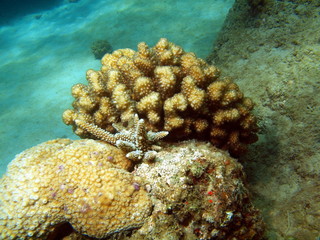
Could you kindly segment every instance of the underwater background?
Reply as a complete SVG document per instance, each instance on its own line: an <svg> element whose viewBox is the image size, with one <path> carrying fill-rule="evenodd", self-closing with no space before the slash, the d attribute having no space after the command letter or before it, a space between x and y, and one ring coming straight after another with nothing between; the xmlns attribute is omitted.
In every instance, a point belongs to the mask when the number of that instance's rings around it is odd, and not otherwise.
<svg viewBox="0 0 320 240"><path fill-rule="evenodd" d="M183 47L187 51L193 51L200 57L205 58L212 49L212 43L220 29L228 11L232 5L233 0L201 1L149 1L145 0L127 1L96 1L82 0L80 1L62 1L49 2L47 6L41 1L36 1L32 4L21 1L6 1L1 11L0 30L0 56L1 60L0 69L0 134L0 174L4 173L7 165L14 157L18 153L25 149L50 139L65 137L76 138L71 129L62 122L61 117L64 110L70 107L72 102L71 89L72 85L79 82L86 82L85 75L86 70L90 68L98 70L101 62L95 58L91 51L91 44L97 40L107 40L114 50L124 48L136 49L137 44L143 41L150 45L154 45L162 36Z"/></svg>
<svg viewBox="0 0 320 240"><path fill-rule="evenodd" d="M86 83L85 72L91 68L97 70L102 66L92 53L92 44L98 40L107 40L113 49L129 48L136 49L137 43L143 41L152 47L162 36L189 51L195 52L197 56L218 67L224 76L229 76L238 84L245 95L251 97L256 104L254 112L259 120L259 141L250 147L248 154L238 160L243 164L254 205L260 209L266 225L266 239L301 240L308 239L315 240L320 238L320 84L320 72L320 2L300 0L258 0L168 1L106 1L72 0L44 2L34 1L26 6L21 1L5 1L0 11L0 157L0 174L4 173L9 162L20 152L47 140L64 137L77 139L71 128L62 122L61 115L72 104L71 86L77 83Z"/></svg>

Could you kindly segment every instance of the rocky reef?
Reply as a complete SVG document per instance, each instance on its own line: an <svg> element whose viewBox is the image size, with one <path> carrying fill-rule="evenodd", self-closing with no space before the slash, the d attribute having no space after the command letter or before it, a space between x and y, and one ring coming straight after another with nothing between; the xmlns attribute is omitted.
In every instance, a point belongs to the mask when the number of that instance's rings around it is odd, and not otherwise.
<svg viewBox="0 0 320 240"><path fill-rule="evenodd" d="M248 176L250 189L253 194L255 204L261 209L267 225L267 238L273 240L293 240L316 239L320 238L320 219L319 215L320 203L320 187L319 183L320 169L320 120L320 84L319 77L320 49L318 29L320 29L320 1L288 0L279 1L273 0L237 0L230 11L223 28L214 46L214 50L208 59L210 63L214 64L230 77L256 101L255 113L258 117L260 126L259 141L254 144L246 156L242 157L244 168Z"/></svg>
<svg viewBox="0 0 320 240"><path fill-rule="evenodd" d="M251 203L248 192L244 184L245 178L241 164L224 152L207 143L192 140L166 147L157 154L157 161L151 164L143 163L136 168L133 174L145 180L144 185L150 196L154 205L153 212L142 227L133 234L130 239L229 239L260 239L264 231L264 226L259 212Z"/></svg>
<svg viewBox="0 0 320 240"><path fill-rule="evenodd" d="M257 129L256 119L251 112L254 105L250 98L244 97L238 86L226 77L220 77L220 72L215 66L207 64L204 60L196 57L194 53L185 51L180 47L163 38L154 47L150 48L143 42L138 44L138 52L131 49L119 49L110 54L105 54L101 61L102 66L100 71L87 70L87 77L88 85L80 84L73 85L72 94L75 99L73 103L74 109L64 111L63 118L65 123L73 126L75 133L81 137L94 137L91 133L77 124L77 120L93 124L109 132L115 132L114 123L126 123L136 114L141 118L145 119L147 130L156 131L169 131L169 135L165 139L174 141L184 139L192 138L210 141L215 146L227 150L234 156L239 156L246 151L247 145L257 140Z"/></svg>
<svg viewBox="0 0 320 240"><path fill-rule="evenodd" d="M260 214L252 205L244 181L242 166L225 152L214 147L210 144L193 140L173 145L165 145L152 163L137 164L132 172L125 170L132 168L123 151L103 142L94 140L80 140L58 139L43 143L21 153L11 162L5 175L0 181L0 230L2 239L120 239L244 239L261 239L264 227ZM68 225L72 226L70 232L65 230Z"/></svg>

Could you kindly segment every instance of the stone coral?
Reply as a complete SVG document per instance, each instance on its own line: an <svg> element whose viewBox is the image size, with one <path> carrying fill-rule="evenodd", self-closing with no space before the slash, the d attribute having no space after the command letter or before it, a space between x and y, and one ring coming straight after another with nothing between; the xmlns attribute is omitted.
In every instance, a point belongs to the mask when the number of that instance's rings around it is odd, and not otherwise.
<svg viewBox="0 0 320 240"><path fill-rule="evenodd" d="M144 189L135 187L140 179L124 169L131 169L131 163L122 151L108 144L99 141L89 140L80 140L74 141L66 139L58 139L43 143L21 153L9 164L7 172L0 181L0 225L1 239L45 239L62 223L69 222L77 232L91 237L102 238L117 232L139 227L143 224L151 209L151 202Z"/></svg>
<svg viewBox="0 0 320 240"><path fill-rule="evenodd" d="M153 212L141 228L137 230L131 239L143 239L147 240L158 239L224 239L228 240L236 239L240 240L261 239L264 232L264 225L259 212L251 203L248 191L244 183L245 176L241 164L224 152L214 147L210 144L193 140L189 140L163 148L157 155L157 161L151 164L142 163L132 174L143 179L147 190L154 204Z"/></svg>
<svg viewBox="0 0 320 240"><path fill-rule="evenodd" d="M210 140L213 145L228 150L235 156L245 153L246 145L257 140L257 130L256 119L251 113L253 102L248 98L244 97L238 86L229 79L221 77L218 69L199 58L193 52L186 52L180 47L163 38L151 49L143 42L138 44L138 52L131 49L121 49L105 55L101 60L102 66L100 71L88 70L87 75L88 85L77 84L72 87L72 94L75 99L73 103L73 110L66 110L63 115L64 122L68 125L72 125L75 133L81 137L94 137L91 133L77 124L80 120L96 125L100 128L110 132L114 132L113 123L126 123L136 114L145 121L146 129L153 131L170 131L167 140L194 138Z"/></svg>
<svg viewBox="0 0 320 240"><path fill-rule="evenodd" d="M156 142L165 137L168 133L167 131L155 132L145 130L144 119L138 119L137 113L135 115L132 124L131 128L127 130L121 125L113 124L113 127L117 129L119 133L112 134L94 125L81 120L76 120L76 124L101 140L116 146L123 151L128 152L126 155L127 158L136 162L141 161L150 161L154 159L158 150L162 147L155 145Z"/></svg>

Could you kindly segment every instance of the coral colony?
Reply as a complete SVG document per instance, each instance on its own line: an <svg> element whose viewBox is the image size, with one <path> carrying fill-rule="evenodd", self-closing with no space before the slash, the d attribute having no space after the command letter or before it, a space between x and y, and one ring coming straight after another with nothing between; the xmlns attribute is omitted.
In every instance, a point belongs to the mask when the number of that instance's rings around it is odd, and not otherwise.
<svg viewBox="0 0 320 240"><path fill-rule="evenodd" d="M73 126L75 133L81 137L93 137L91 132L77 125L76 119L96 125L100 128L110 132L114 131L113 123L126 123L136 115L145 120L146 131L168 131L167 140L175 140L192 138L210 141L215 146L227 150L234 156L238 156L246 152L246 145L257 140L256 134L257 130L256 119L251 113L253 106L251 99L244 97L238 86L229 79L220 77L220 71L215 67L196 57L194 53L186 52L180 47L163 38L151 49L144 42L138 44L138 52L131 49L121 49L105 55L101 60L102 66L100 71L88 70L87 75L88 85L76 84L72 89L72 94L75 99L73 103L74 110L66 110L63 115L63 119L66 124Z"/></svg>
<svg viewBox="0 0 320 240"><path fill-rule="evenodd" d="M241 164L229 156L239 156L246 151L247 145L257 140L256 118L251 114L253 103L249 98L244 97L238 86L229 79L221 77L218 69L165 39L161 39L154 47L150 48L144 43L138 44L138 51L124 48L103 56L101 71L87 70L88 85L78 84L72 87L73 108L64 112L62 121L72 126L76 134L85 139L81 140L57 139L40 144L19 154L9 165L6 173L0 181L0 225L1 239L51 239L64 233L60 226L70 224L74 230L65 239L207 239L261 239L264 231L264 225L258 211L252 205L244 182L244 175Z"/></svg>

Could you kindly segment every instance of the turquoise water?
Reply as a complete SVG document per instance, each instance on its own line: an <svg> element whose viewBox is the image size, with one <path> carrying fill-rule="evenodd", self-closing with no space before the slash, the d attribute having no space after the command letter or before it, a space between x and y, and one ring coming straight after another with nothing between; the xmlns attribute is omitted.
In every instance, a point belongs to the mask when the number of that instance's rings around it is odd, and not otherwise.
<svg viewBox="0 0 320 240"><path fill-rule="evenodd" d="M100 69L100 62L93 57L90 48L92 42L98 39L105 39L109 41L114 49L125 48L131 48L135 49L138 42L144 41L151 45L157 42L161 37L165 37L176 44L180 45L187 51L193 51L200 57L204 58L210 53L212 45L234 0L171 1L157 1L139 0L131 1L81 0L76 2L70 1L51 2L48 6L35 2L25 7L18 0L10 3L19 5L16 14L8 1L4 1L0 23L0 160L0 175L4 173L7 165L18 153L37 144L52 139L64 137L76 139L70 127L63 125L61 118L62 112L71 105L72 99L70 89L73 84L80 82L85 82L85 73L88 68ZM7 12L3 9L7 6Z"/></svg>

